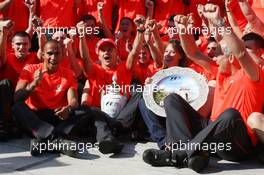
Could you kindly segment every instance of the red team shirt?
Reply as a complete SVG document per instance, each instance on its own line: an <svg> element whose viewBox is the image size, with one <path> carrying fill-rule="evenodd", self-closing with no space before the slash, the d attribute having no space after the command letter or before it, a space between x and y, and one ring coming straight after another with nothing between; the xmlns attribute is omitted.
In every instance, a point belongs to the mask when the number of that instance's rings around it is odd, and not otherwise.
<svg viewBox="0 0 264 175"><path fill-rule="evenodd" d="M101 88L106 89L102 87L104 87L107 85L111 85L112 83L112 78L115 73L117 76L117 84L122 87L126 85L130 85L131 83L132 75L132 71L128 70L125 65L126 64L119 64L116 68L111 70L107 70L103 69L100 65L93 63L91 71L87 72L86 73L87 79L89 80L90 84L90 95L87 102L90 106L99 107L100 107L101 93ZM121 88L121 94L125 94L129 96L129 89L127 88Z"/></svg>
<svg viewBox="0 0 264 175"><path fill-rule="evenodd" d="M34 110L49 109L54 109L62 107L68 105L67 96L67 92L69 88L74 88L72 89L77 90L77 83L71 70L63 68L64 67L59 67L58 71L55 73L50 75L47 73L44 74L42 79L40 83L35 89L26 101L26 103L30 108ZM19 82L25 82L30 83L33 81L34 77L34 72L39 69L43 70L44 66L43 63L39 63L41 64L32 64L25 66L25 67L21 73L19 78Z"/></svg>
<svg viewBox="0 0 264 175"><path fill-rule="evenodd" d="M87 46L89 49L89 53L91 58L93 62L98 62L98 56L96 52L96 46L97 42L101 39L97 37L93 37L92 39L88 38L86 38L86 42ZM79 48L79 39L78 37L76 38L74 44L75 42L74 46L77 51L77 57L80 57Z"/></svg>
<svg viewBox="0 0 264 175"><path fill-rule="evenodd" d="M249 135L251 139L253 144L256 144L257 140L254 133L247 124L247 119L249 115L253 112L262 112L262 106L264 99L264 91L260 89L264 88L264 75L263 71L259 70L260 72L260 77L259 81L255 82L249 79L243 69L241 69L232 76L228 75L224 75L219 73L217 76L217 83L215 89L214 99L212 112L211 119L213 121L217 119L220 114L229 108L235 108L240 112L244 122L247 127Z"/></svg>
<svg viewBox="0 0 264 175"><path fill-rule="evenodd" d="M74 4L74 0L40 0L40 17L44 22L43 26L46 27L71 27L75 26L77 17L77 6L75 9Z"/></svg>
<svg viewBox="0 0 264 175"><path fill-rule="evenodd" d="M151 71L149 67L149 65L153 64L153 61L151 61L147 67L143 66L145 67L141 66L143 65L137 62L135 68L133 72L133 78L134 78L140 82L142 86L143 85L145 84L146 77L147 78L151 75L149 75L150 73L149 72Z"/></svg>
<svg viewBox="0 0 264 175"><path fill-rule="evenodd" d="M28 25L29 11L27 7L25 5L23 0L13 0L10 4L10 5L3 13L1 10L0 14L0 18L6 18L10 19L15 22L14 30L15 32L20 31L24 31L27 29ZM3 2L5 0L0 0L0 2Z"/></svg>
<svg viewBox="0 0 264 175"><path fill-rule="evenodd" d="M3 65L0 71L0 80L5 79L9 79L15 87L18 80L19 75L22 70L25 66L27 64L35 64L39 62L38 58L37 57L36 53L30 53L23 61L19 61L16 57L13 52L7 52L7 61L5 65Z"/></svg>

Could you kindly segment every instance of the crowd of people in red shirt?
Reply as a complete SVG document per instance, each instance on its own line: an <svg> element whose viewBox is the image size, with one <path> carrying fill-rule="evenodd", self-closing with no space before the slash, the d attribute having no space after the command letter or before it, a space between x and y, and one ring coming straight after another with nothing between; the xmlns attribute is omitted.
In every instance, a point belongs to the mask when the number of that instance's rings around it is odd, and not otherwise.
<svg viewBox="0 0 264 175"><path fill-rule="evenodd" d="M44 154L35 146L41 143L75 143L77 138L89 138L98 143L99 151L105 154L121 152L124 145L119 141L120 136L135 140L145 139L157 142L159 149L148 149L143 154L143 161L153 166L165 166L188 167L197 172L202 171L208 164L210 150L194 148L174 148L178 143L193 144L230 144L232 149L226 150L218 149L215 153L223 159L238 161L255 152L264 163L264 155L262 143L264 143L264 116L263 112L264 92L264 6L263 0L154 0L63 0L0 0L0 140L4 141L16 136L22 131L32 136L30 151L33 156ZM187 67L192 69L206 77L210 90L206 104L198 111L194 110L182 97L176 94L170 94L164 99L165 118L158 116L147 108L141 92L136 92L129 89L134 86L142 86L151 83L151 77L157 72L174 66ZM101 96L106 86L112 84L114 75L119 86L128 85L126 89L121 89L121 94L127 97L127 103L115 119L101 111ZM76 156L72 151L64 148L57 148L53 151Z"/></svg>

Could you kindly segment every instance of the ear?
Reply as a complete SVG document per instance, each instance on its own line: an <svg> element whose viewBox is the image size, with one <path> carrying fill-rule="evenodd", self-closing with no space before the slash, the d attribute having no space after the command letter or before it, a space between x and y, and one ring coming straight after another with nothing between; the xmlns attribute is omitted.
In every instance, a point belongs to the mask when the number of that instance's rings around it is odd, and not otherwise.
<svg viewBox="0 0 264 175"><path fill-rule="evenodd" d="M233 57L235 56L231 55L228 57L230 63L232 64L233 63L235 58Z"/></svg>
<svg viewBox="0 0 264 175"><path fill-rule="evenodd" d="M15 46L13 42L11 44L12 48L13 50Z"/></svg>
<svg viewBox="0 0 264 175"><path fill-rule="evenodd" d="M43 58L45 53L43 52L45 51L41 51L41 57Z"/></svg>
<svg viewBox="0 0 264 175"><path fill-rule="evenodd" d="M30 40L29 45L29 49L31 49L32 45Z"/></svg>

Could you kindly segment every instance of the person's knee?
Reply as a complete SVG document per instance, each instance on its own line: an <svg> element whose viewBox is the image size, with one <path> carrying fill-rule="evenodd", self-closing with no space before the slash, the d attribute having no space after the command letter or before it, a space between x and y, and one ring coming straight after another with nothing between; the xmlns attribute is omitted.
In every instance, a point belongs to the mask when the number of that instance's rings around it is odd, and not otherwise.
<svg viewBox="0 0 264 175"><path fill-rule="evenodd" d="M0 84L4 86L11 87L12 89L12 82L10 80L6 79L3 80L2 79Z"/></svg>
<svg viewBox="0 0 264 175"><path fill-rule="evenodd" d="M233 108L228 108L230 109L225 110L221 117L221 120L227 121L229 122L237 120L242 120L241 115L239 111Z"/></svg>
<svg viewBox="0 0 264 175"><path fill-rule="evenodd" d="M0 85L1 93L4 94L4 98L12 98L10 99L5 99L8 101L13 101L13 91L14 91L12 83L10 80L5 79L0 81Z"/></svg>
<svg viewBox="0 0 264 175"><path fill-rule="evenodd" d="M182 100L185 100L179 95L174 93L169 95L164 99L164 106L168 107L171 106L175 106L175 104L180 103L181 103Z"/></svg>
<svg viewBox="0 0 264 175"><path fill-rule="evenodd" d="M14 115L15 118L16 116L17 115L19 111L23 110L26 106L27 105L23 102L18 102L14 103L14 105L12 107L12 111Z"/></svg>
<svg viewBox="0 0 264 175"><path fill-rule="evenodd" d="M247 124L251 127L249 128L256 129L261 127L259 126L264 126L264 114L256 112L255 112L251 114L250 115L247 120Z"/></svg>
<svg viewBox="0 0 264 175"><path fill-rule="evenodd" d="M139 101L139 109L142 110L146 110L146 106L145 102L143 98L142 97Z"/></svg>

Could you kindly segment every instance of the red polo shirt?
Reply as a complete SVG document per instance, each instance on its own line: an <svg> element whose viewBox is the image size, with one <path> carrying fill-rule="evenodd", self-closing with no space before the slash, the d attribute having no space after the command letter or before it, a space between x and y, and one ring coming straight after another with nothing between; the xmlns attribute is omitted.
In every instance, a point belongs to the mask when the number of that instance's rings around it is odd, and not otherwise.
<svg viewBox="0 0 264 175"><path fill-rule="evenodd" d="M49 75L51 74L45 73L43 76L43 78L40 83L35 89L26 101L26 103L30 108L34 110L49 109L54 109L62 107L68 105L67 94L69 88L73 88L73 89L77 90L77 83L74 77L73 73L70 69L66 69L62 67L59 67L58 71L56 73ZM33 81L34 77L34 73L36 70L43 69L44 67L43 63L39 63L41 64L32 64L25 66L25 67L21 73L19 78L19 82L25 82L30 83Z"/></svg>
<svg viewBox="0 0 264 175"><path fill-rule="evenodd" d="M250 80L242 68L233 75L224 75L218 72L217 79L217 83L215 88L215 92L212 112L211 119L213 121L217 119L222 112L229 108L234 108L238 110L241 114L243 120L248 129L248 133L251 139L253 144L256 144L257 140L254 133L247 124L247 119L249 115L253 112L262 112L262 107L264 99L264 91L260 89L264 88L264 75L263 71L259 69L260 73L260 77L259 81L254 81Z"/></svg>
<svg viewBox="0 0 264 175"><path fill-rule="evenodd" d="M93 63L92 68L89 72L86 72L87 79L90 81L90 95L88 99L88 105L96 107L100 107L100 103L102 90L105 90L106 85L111 85L112 83L112 78L115 73L117 76L117 83L121 88L121 94L129 96L129 88L124 86L126 85L130 85L132 77L132 71L131 71L127 69L125 64L121 64L115 67L114 69L108 70L103 69L100 65Z"/></svg>
<svg viewBox="0 0 264 175"><path fill-rule="evenodd" d="M29 11L27 7L25 5L23 0L13 0L10 4L8 8L3 12L2 10L0 13L0 18L6 18L10 19L15 22L14 30L15 32L20 31L24 31L27 29L28 25ZM0 2L3 2L5 0L0 0Z"/></svg>
<svg viewBox="0 0 264 175"><path fill-rule="evenodd" d="M74 27L76 23L77 17L77 8L74 8L74 0L40 0L40 17L44 22L43 26L46 27Z"/></svg>

